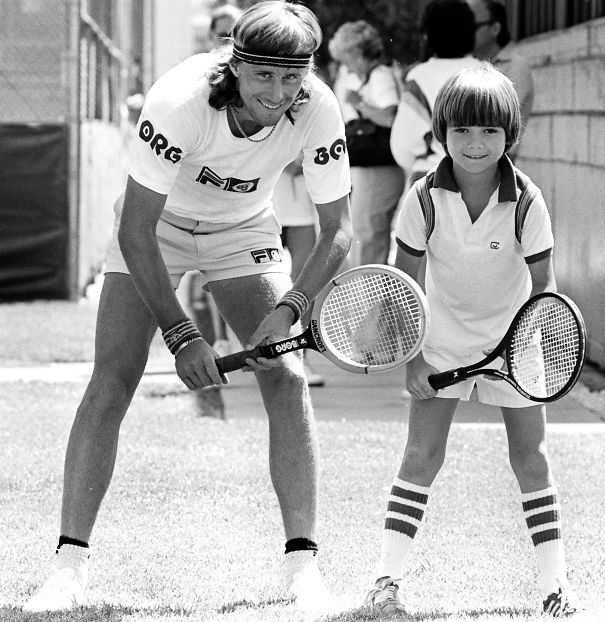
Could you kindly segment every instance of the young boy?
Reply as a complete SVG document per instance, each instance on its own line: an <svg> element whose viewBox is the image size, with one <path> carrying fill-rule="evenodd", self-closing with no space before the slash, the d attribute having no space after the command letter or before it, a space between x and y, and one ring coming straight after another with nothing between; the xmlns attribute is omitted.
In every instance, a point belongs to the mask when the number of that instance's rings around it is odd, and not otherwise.
<svg viewBox="0 0 605 622"><path fill-rule="evenodd" d="M579 610L567 584L558 496L545 448L545 406L523 398L508 383L479 376L436 392L428 382L429 374L471 364L496 346L519 307L532 295L556 289L551 257L553 240L549 215L540 191L505 156L518 139L521 124L518 97L509 79L485 62L478 68L466 69L453 76L440 90L434 109L433 132L447 153L438 166L417 182L405 198L395 228L398 247L396 266L416 278L426 252L426 293L431 313L431 326L424 350L406 366L406 385L411 397L408 439L400 469L390 493L382 542L378 578L365 603L377 613L405 612L398 592L404 564L410 556L413 540L422 521L432 483L443 463L450 425L459 399L468 400L474 390L480 402L500 406L508 437L510 462L520 487L522 505L538 564L544 614L554 617L569 617ZM523 201L519 199L524 189L532 190L525 215L516 214Z"/></svg>

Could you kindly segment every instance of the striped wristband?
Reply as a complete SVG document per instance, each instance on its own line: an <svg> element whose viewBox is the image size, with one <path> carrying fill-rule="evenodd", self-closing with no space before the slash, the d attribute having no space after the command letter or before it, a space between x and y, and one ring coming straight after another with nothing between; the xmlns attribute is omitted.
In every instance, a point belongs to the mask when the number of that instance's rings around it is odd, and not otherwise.
<svg viewBox="0 0 605 622"><path fill-rule="evenodd" d="M297 290L290 290L282 297L276 305L276 310L280 305L288 306L294 313L294 319L293 323L297 322L309 307L310 303L309 299L304 292Z"/></svg>
<svg viewBox="0 0 605 622"><path fill-rule="evenodd" d="M178 323L165 331L162 332L163 337L166 344L171 353L175 356L187 345L193 341L202 339L201 334L192 320L186 319Z"/></svg>

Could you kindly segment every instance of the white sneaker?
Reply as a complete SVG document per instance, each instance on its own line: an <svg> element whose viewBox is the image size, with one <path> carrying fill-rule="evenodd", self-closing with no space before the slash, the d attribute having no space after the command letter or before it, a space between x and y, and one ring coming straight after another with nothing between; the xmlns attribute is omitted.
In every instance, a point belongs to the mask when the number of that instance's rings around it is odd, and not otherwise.
<svg viewBox="0 0 605 622"><path fill-rule="evenodd" d="M47 580L40 588L27 602L22 609L28 612L59 611L73 608L84 601L84 593L88 580L88 570L89 550L85 548L71 545L63 545L57 554L55 562L55 568Z"/></svg>
<svg viewBox="0 0 605 622"><path fill-rule="evenodd" d="M313 551L293 551L285 555L285 570L286 592L287 596L295 601L298 608L307 611L329 610L332 606L332 599L324 583L318 566L317 553Z"/></svg>

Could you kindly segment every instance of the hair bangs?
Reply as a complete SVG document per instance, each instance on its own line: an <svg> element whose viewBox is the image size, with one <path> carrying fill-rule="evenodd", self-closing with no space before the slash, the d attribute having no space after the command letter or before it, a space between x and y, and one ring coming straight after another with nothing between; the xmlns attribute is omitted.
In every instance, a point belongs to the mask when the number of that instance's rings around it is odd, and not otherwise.
<svg viewBox="0 0 605 622"><path fill-rule="evenodd" d="M445 145L447 127L502 127L505 132L507 149L517 142L521 131L521 120L518 96L511 81L503 74L485 61L479 68L462 70L447 81L437 96L433 117L433 132L436 138L441 144Z"/></svg>
<svg viewBox="0 0 605 622"><path fill-rule="evenodd" d="M510 122L511 110L500 97L498 92L495 92L491 89L475 84L462 89L453 95L444 108L444 118L448 126L482 126L507 127Z"/></svg>
<svg viewBox="0 0 605 622"><path fill-rule="evenodd" d="M252 7L239 21L234 31L233 36L236 43L247 50L254 51L261 51L265 54L277 56L300 54L313 54L319 47L322 41L322 35L321 30L314 15L302 5L287 4L282 2L266 2ZM281 12L280 19L276 19L276 11Z"/></svg>

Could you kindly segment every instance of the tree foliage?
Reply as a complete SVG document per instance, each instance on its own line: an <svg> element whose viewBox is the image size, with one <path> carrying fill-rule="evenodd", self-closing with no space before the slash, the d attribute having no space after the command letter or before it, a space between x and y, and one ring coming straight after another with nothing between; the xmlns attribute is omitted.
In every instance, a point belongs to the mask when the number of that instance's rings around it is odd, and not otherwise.
<svg viewBox="0 0 605 622"><path fill-rule="evenodd" d="M423 0L302 0L304 4L314 11L318 18L324 32L324 42L319 51L320 62L325 64L329 59L329 54L327 50L327 44L334 33L341 24L348 21L365 20L377 28L382 36L388 55L405 65L418 60L420 45L420 36L418 32L418 23L421 9L424 4Z"/></svg>
<svg viewBox="0 0 605 622"><path fill-rule="evenodd" d="M318 18L324 33L324 41L318 53L319 65L326 65L329 61L328 42L340 25L348 21L365 20L377 28L382 36L388 56L405 65L419 60L421 42L418 30L419 17L426 0L292 0L303 4L315 12ZM245 9L259 0L240 0L239 5Z"/></svg>

